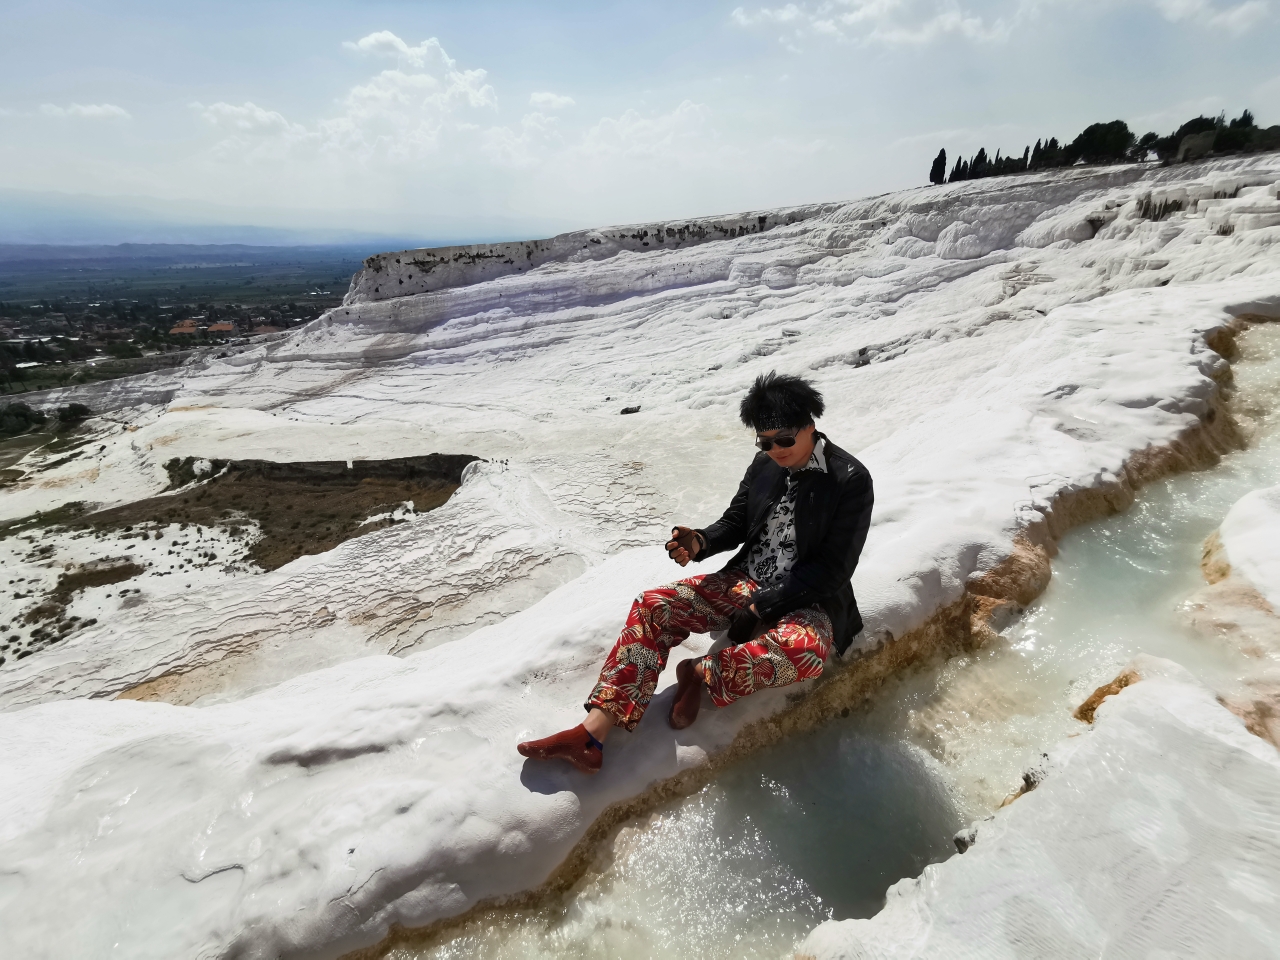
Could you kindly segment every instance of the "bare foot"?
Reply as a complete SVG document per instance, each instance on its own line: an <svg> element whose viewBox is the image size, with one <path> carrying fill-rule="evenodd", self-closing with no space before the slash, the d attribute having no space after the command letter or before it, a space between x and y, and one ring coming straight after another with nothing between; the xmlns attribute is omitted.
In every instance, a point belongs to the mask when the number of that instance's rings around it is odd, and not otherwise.
<svg viewBox="0 0 1280 960"><path fill-rule="evenodd" d="M573 728L542 739L529 741L518 744L517 749L522 756L538 760L561 759L567 760L583 773L595 774L601 769L603 757L600 743L581 724Z"/></svg>
<svg viewBox="0 0 1280 960"><path fill-rule="evenodd" d="M702 679L694 668L693 660L683 660L677 666L677 676L678 682L676 694L669 717L669 723L672 728L679 730L687 728L696 720L701 705Z"/></svg>

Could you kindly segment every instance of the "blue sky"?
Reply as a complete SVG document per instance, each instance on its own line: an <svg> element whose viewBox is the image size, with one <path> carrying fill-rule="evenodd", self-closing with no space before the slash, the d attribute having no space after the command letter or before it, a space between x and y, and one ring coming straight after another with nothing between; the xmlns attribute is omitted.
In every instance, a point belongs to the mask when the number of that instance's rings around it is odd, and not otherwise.
<svg viewBox="0 0 1280 960"><path fill-rule="evenodd" d="M147 217L450 238L547 233L570 227L712 213L863 196L921 183L938 148L971 153L979 146L1017 152L1038 136L1072 137L1089 122L1122 118L1136 130L1166 132L1191 115L1252 108L1261 122L1280 124L1280 13L1274 0L994 0L969 4L940 0L818 0L806 3L580 2L149 2L78 3L8 0L0 61L0 190L34 191L36 200L141 211Z"/></svg>

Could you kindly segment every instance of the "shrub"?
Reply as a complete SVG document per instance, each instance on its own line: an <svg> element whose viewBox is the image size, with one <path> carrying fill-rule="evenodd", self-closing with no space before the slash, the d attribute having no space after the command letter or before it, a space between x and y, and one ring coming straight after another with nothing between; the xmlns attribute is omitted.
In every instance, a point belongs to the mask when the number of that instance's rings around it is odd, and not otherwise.
<svg viewBox="0 0 1280 960"><path fill-rule="evenodd" d="M1155 132L1148 132L1139 139L1130 150L1128 154L1128 159L1135 162L1140 162L1146 160L1148 154L1155 149L1155 145L1160 138Z"/></svg>
<svg viewBox="0 0 1280 960"><path fill-rule="evenodd" d="M1222 124L1221 118L1211 118L1201 115L1183 124L1171 135L1159 139L1152 145L1161 160L1166 161L1174 159L1178 154L1182 141L1186 136L1202 133L1213 130Z"/></svg>
<svg viewBox="0 0 1280 960"><path fill-rule="evenodd" d="M34 427L42 426L46 422L47 418L43 412L32 408L24 403L17 402L4 405L0 410L0 436L9 437L26 432Z"/></svg>
<svg viewBox="0 0 1280 960"><path fill-rule="evenodd" d="M1214 142L1214 151L1218 153L1237 152L1247 149L1253 144L1256 127L1253 114L1246 108L1240 117L1232 120L1227 126L1220 128Z"/></svg>
<svg viewBox="0 0 1280 960"><path fill-rule="evenodd" d="M107 351L110 356L119 359L140 358L142 355L140 348L134 343L130 341L119 341L107 344Z"/></svg>
<svg viewBox="0 0 1280 960"><path fill-rule="evenodd" d="M87 406L80 403L72 403L67 405L60 406L57 411L57 417L60 422L66 424L78 423L92 416L94 412Z"/></svg>

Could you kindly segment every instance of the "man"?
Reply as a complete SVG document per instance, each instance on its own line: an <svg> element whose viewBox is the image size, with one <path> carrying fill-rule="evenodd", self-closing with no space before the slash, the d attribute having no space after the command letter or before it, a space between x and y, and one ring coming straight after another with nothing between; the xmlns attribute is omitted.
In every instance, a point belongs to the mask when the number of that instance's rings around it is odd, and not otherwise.
<svg viewBox="0 0 1280 960"><path fill-rule="evenodd" d="M740 405L741 420L756 431L757 453L723 517L705 530L676 526L665 548L679 565L741 547L720 572L693 576L639 596L588 700L585 723L550 737L518 744L519 753L533 759L566 759L583 772L596 773L602 765L604 741L613 725L634 729L648 706L671 649L693 632L728 631L729 646L677 665L677 691L668 719L672 728L683 729L696 721L704 688L719 708L764 687L776 687L820 676L832 645L842 654L862 625L850 581L867 536L873 504L872 480L864 465L816 430L815 421L824 411L824 400L812 384L798 377L773 373L759 376Z"/></svg>

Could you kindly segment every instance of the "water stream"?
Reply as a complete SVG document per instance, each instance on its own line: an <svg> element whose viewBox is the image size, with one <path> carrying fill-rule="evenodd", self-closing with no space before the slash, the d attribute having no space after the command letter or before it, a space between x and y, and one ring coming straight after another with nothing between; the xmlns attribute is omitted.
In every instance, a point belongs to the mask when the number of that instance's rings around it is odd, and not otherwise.
<svg viewBox="0 0 1280 960"><path fill-rule="evenodd" d="M445 944L391 953L395 960L462 958L774 958L789 955L793 944L823 919L871 916L879 910L889 885L955 853L951 837L963 824L992 812L1042 751L1081 727L1069 714L1097 686L1113 678L1134 655L1144 652L1175 660L1214 687L1227 688L1252 666L1242 655L1193 631L1180 609L1203 583L1199 565L1202 544L1234 502L1250 490L1280 481L1280 323L1253 327L1241 336L1233 407L1251 442L1210 470L1176 476L1148 487L1130 511L1077 528L1064 538L1046 593L996 643L889 683L869 709L778 745L741 763L696 795L620 832L608 863L585 879L567 902L536 915L473 923Z"/></svg>

